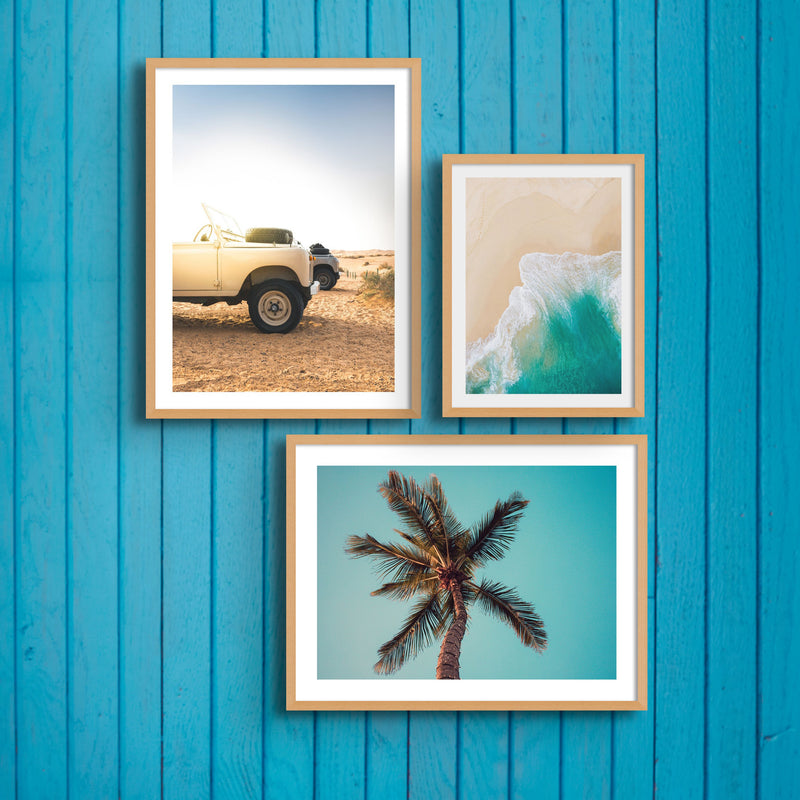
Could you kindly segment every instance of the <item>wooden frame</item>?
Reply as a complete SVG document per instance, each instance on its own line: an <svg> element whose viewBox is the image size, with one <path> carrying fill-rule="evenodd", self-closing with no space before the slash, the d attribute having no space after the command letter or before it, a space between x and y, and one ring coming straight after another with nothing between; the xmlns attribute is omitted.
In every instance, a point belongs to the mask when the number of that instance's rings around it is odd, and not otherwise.
<svg viewBox="0 0 800 800"><path fill-rule="evenodd" d="M644 415L644 155L484 155L443 155L443 415L463 417L632 417ZM524 258L540 258L541 263L531 261L532 294L526 295L521 287L517 298L531 297L522 313L533 313L541 301L537 276L548 266L560 253L582 259L605 259L605 247L595 252L574 243L580 239L584 245L589 224L581 224L580 214L591 212L571 209L560 217L571 231L560 239L550 231L552 196L536 209L537 188L519 189L522 180L586 178L602 175L621 180L616 212L621 220L615 234L621 249L613 254L621 263L618 300L607 299L618 319L616 329L619 370L607 386L588 383L582 393L570 386L559 393L525 393L524 387L537 385L532 381L520 379L530 367L521 368L508 354L513 353L507 335L521 330L522 318L515 309L505 324L502 310L512 302L511 288L526 281L509 270L521 270ZM467 178L513 180L517 185L506 184L511 193L503 201L475 182L470 190L471 210L467 212ZM497 270L491 263L495 255L502 259L507 273L496 283ZM525 341L542 342L545 323ZM474 214L478 196L481 215L467 221L467 214ZM470 264L473 276L471 297L467 283ZM521 196L526 192L530 206L523 209ZM545 350L539 363L544 364L552 351ZM543 222L538 228L527 222L532 218ZM593 245L606 244L599 234ZM509 223L516 213L520 222ZM549 379L539 378L542 387ZM527 317L532 326L537 318ZM497 295L490 298L487 289Z"/></svg>
<svg viewBox="0 0 800 800"><path fill-rule="evenodd" d="M287 437L287 709L647 709L647 437L642 435L596 436L454 436L293 435ZM389 466L407 474L436 466L437 472L461 470L464 481L442 477L442 485L458 516L451 490L456 487L460 497L473 494L476 474L479 483L494 474L508 493L520 487L506 480L509 473L529 476L543 498L557 498L547 482L550 467L565 492L579 493L573 472L557 474L557 468L591 467L581 474L602 477L604 491L595 496L615 497L586 511L588 524L571 530L583 531L563 553L559 544L536 546L537 569L552 571L558 554L570 571L581 568L578 554L588 549L601 514L606 514L605 548L612 548L614 579L595 566L596 573L613 582L613 591L587 591L598 614L598 598L613 594L615 666L612 680L466 680L434 680L431 672L427 680L363 679L346 671L332 679L327 669L352 669L351 653L365 653L364 637L379 644L369 626L370 603L387 603L386 598L370 598L362 585L355 587L351 572L341 573L344 557L335 556L349 534L369 532L388 542L392 527L369 531L374 505L361 502L370 492L384 505L371 478ZM570 638L581 646L581 658L594 658L597 651L580 633L587 602L579 601L571 623L564 622L552 651L563 649ZM319 600L320 586L335 586L336 608L330 611ZM532 563L517 551L512 562L526 574L533 571ZM528 659L544 658L521 646L510 630L501 630ZM358 611L343 618L342 611L357 593ZM571 502L563 511L562 541L568 538L567 515L574 506ZM562 578L556 579L555 605L565 599ZM336 643L327 660L320 656L320 637L325 636L325 649ZM481 470L468 477L463 464L476 464L480 458ZM382 615L380 638L395 631ZM344 531L351 513L358 515L357 529ZM348 562L368 571L368 563L350 558ZM547 502L559 503L557 499L537 502L544 513ZM327 496L338 498L335 504L323 505ZM409 603L393 602L404 613ZM492 561L486 569L495 572L499 562ZM593 549L592 564L601 563ZM335 631L328 627L335 613ZM527 597L536 604L545 598ZM350 480L358 475L362 485ZM359 672L364 660L358 655Z"/></svg>
<svg viewBox="0 0 800 800"><path fill-rule="evenodd" d="M421 408L420 237L420 59L174 59L147 59L147 200L146 417L152 418L419 418ZM173 356L170 233L159 217L159 207L169 208L170 223L176 216L170 194L163 194L160 175L172 175L172 87L183 82L215 86L261 81L281 86L284 75L291 75L286 83L314 87L323 84L361 88L394 85L394 145L394 196L395 266L394 379L390 389L311 391L175 391L172 360ZM281 334L266 337L277 340Z"/></svg>

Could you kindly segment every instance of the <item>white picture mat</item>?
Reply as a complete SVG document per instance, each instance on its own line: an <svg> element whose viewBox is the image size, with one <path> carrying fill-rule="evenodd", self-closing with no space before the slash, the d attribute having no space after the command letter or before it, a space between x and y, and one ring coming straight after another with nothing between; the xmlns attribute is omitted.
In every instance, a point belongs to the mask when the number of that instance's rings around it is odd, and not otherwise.
<svg viewBox="0 0 800 800"><path fill-rule="evenodd" d="M154 269L155 341L155 408L160 409L349 409L407 409L411 407L411 375L412 371L411 332L412 257L411 248L411 68L159 68L155 70L155 265ZM394 85L395 143L394 194L395 216L395 390L390 392L173 392L172 289L172 251L170 210L173 206L172 160L173 88L178 85Z"/></svg>
<svg viewBox="0 0 800 800"><path fill-rule="evenodd" d="M606 445L474 444L298 444L295 453L295 540L296 562L295 589L295 701L568 701L635 701L637 696L637 447L633 444ZM612 680L462 680L457 681L419 680L321 680L317 678L317 467L322 466L371 466L389 464L395 467L428 465L447 466L613 466L617 467L616 634L616 678Z"/></svg>
<svg viewBox="0 0 800 800"><path fill-rule="evenodd" d="M452 163L452 237L451 246L452 306L451 350L452 388L451 401L453 408L581 408L588 407L607 408L634 407L634 241L635 237L634 214L634 164L480 164ZM469 394L466 390L466 178L586 178L621 178L621 272L622 290L620 311L622 380L619 394Z"/></svg>

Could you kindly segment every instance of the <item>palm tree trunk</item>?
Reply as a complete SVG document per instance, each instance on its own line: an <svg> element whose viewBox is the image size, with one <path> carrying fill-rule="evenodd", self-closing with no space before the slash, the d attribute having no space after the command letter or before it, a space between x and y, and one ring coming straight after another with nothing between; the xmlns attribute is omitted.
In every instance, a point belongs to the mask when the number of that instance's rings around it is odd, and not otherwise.
<svg viewBox="0 0 800 800"><path fill-rule="evenodd" d="M448 629L441 646L437 664L436 679L460 679L460 673L459 660L461 643L466 631L467 613L460 587L460 583L455 579L451 579L448 588L453 598L455 611L455 618Z"/></svg>

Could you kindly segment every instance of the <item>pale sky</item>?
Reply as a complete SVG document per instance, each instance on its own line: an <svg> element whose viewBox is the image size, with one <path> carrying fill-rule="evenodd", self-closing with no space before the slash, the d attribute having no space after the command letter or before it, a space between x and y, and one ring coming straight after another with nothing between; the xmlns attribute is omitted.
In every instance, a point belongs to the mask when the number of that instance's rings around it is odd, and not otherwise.
<svg viewBox="0 0 800 800"><path fill-rule="evenodd" d="M507 556L476 571L479 582L484 576L518 589L522 598L532 603L544 621L550 643L542 655L522 645L509 627L474 607L461 652L462 678L497 679L614 679L616 672L616 468L609 466L411 466L398 469L422 482L433 472L439 477L452 508L463 524L473 523L517 489L529 502ZM404 527L376 488L387 475L390 466L318 467L318 678L387 680L373 672L379 646L396 634L413 603L369 595L381 583L370 558L354 559L344 551L348 535L370 533L382 541L402 541L392 528ZM434 678L440 642L427 648L392 677L400 679Z"/></svg>
<svg viewBox="0 0 800 800"><path fill-rule="evenodd" d="M173 88L173 171L174 203L172 240L189 241L207 220L200 205L202 201L236 218L244 232L249 227L288 227L305 246L318 241L333 249L394 249L394 86L194 86L180 85Z"/></svg>

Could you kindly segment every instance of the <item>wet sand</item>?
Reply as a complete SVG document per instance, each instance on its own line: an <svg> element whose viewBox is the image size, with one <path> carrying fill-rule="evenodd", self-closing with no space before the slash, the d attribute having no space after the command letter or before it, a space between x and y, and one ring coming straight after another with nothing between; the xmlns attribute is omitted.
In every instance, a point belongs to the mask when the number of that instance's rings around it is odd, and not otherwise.
<svg viewBox="0 0 800 800"><path fill-rule="evenodd" d="M545 179L537 178L467 178L466 186L466 342L474 342L490 334L507 306L511 290L520 284L519 261L524 254L537 252L559 254L567 251L596 255L620 249L621 233L621 181L617 178L588 179L580 178Z"/></svg>

